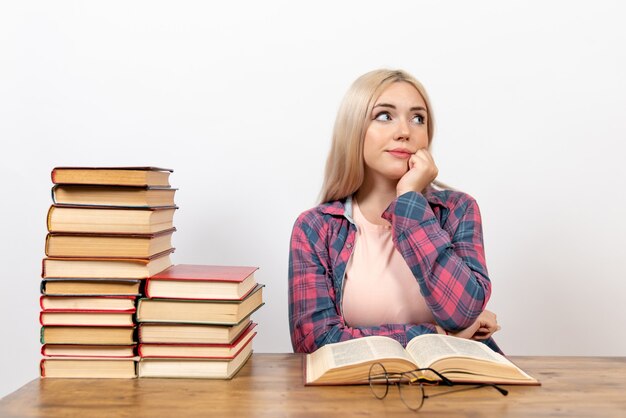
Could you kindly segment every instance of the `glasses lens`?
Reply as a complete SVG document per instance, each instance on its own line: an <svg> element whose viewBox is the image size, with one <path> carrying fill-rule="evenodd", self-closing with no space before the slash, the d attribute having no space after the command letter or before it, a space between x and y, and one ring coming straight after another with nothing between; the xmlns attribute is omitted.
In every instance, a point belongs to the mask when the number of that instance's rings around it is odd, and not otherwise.
<svg viewBox="0 0 626 418"><path fill-rule="evenodd" d="M375 363L370 367L369 376L369 385L371 390L375 397L379 399L383 399L387 395L389 382L386 370L381 363Z"/></svg>
<svg viewBox="0 0 626 418"><path fill-rule="evenodd" d="M424 400L424 390L422 384L415 380L411 374L407 374L409 375L403 376L403 381L399 384L400 396L403 403L410 409L415 411L420 409L422 407Z"/></svg>

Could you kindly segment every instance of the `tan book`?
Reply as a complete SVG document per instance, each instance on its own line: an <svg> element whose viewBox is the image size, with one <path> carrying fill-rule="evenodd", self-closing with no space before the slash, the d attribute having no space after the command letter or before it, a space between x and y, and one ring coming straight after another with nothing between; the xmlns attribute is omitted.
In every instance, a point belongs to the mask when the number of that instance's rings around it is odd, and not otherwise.
<svg viewBox="0 0 626 418"><path fill-rule="evenodd" d="M99 234L77 233L49 233L46 238L45 252L48 257L76 257L148 258L162 252L172 249L172 236L176 229L172 228L155 234Z"/></svg>
<svg viewBox="0 0 626 418"><path fill-rule="evenodd" d="M164 322L197 323L235 325L262 306L262 285L258 284L253 290L241 300L186 300L164 299L140 299L137 308L137 322Z"/></svg>
<svg viewBox="0 0 626 418"><path fill-rule="evenodd" d="M501 354L495 352L481 342L444 335L434 334L426 334L415 337L407 344L406 349L397 341L391 338L382 336L370 336L327 345L306 356L305 365L305 383L309 385L366 384L372 363L381 363L389 373L397 373L409 371L420 368L432 368L454 382L465 383L480 383L538 385L538 381L526 373ZM434 373L425 371L423 376L435 380L439 379Z"/></svg>
<svg viewBox="0 0 626 418"><path fill-rule="evenodd" d="M232 359L181 359L145 358L140 359L138 366L138 377L147 378L151 377L160 378L196 378L219 379L231 379L241 368L252 354L252 345L250 340L247 345Z"/></svg>
<svg viewBox="0 0 626 418"><path fill-rule="evenodd" d="M131 358L136 356L136 345L122 345L118 346L114 345L92 345L70 344L44 344L42 347L41 352L43 356L52 357L90 357L125 358Z"/></svg>
<svg viewBox="0 0 626 418"><path fill-rule="evenodd" d="M242 332L254 325L249 318L246 318L238 324L230 326L226 325L196 324L168 323L142 323L138 324L138 334L139 342L146 343L167 343L190 344L231 344Z"/></svg>
<svg viewBox="0 0 626 418"><path fill-rule="evenodd" d="M257 333L252 331L253 327L252 325L231 344L173 344L151 343L140 343L138 347L139 356L143 358L202 358L225 359L233 359L254 337Z"/></svg>
<svg viewBox="0 0 626 418"><path fill-rule="evenodd" d="M51 257L43 259L42 264L42 278L111 278L142 279L153 275L165 269L171 265L170 255L172 251L167 251L164 253L158 254L152 257L144 259L88 258L65 258Z"/></svg>
<svg viewBox="0 0 626 418"><path fill-rule="evenodd" d="M57 310L62 311L72 311L70 310L83 311L85 310L92 311L102 310L107 311L112 310L135 312L135 296L40 296L40 306L42 310L51 311Z"/></svg>
<svg viewBox="0 0 626 418"><path fill-rule="evenodd" d="M146 282L145 292L148 298L202 299L220 299L239 300L251 291L256 285L254 272L259 268L255 267L177 264L170 267L148 278Z"/></svg>
<svg viewBox="0 0 626 418"><path fill-rule="evenodd" d="M41 344L74 344L97 345L107 344L114 345L129 345L135 343L134 336L134 327L107 327L101 326L97 327L83 326L46 326L41 328Z"/></svg>
<svg viewBox="0 0 626 418"><path fill-rule="evenodd" d="M50 278L41 281L41 293L45 295L73 295L71 296L81 295L139 295L142 281L138 279L128 280L102 279L79 279L65 278L59 279Z"/></svg>
<svg viewBox="0 0 626 418"><path fill-rule="evenodd" d="M94 185L98 184L107 185L148 186L170 186L169 178L173 170L164 168L154 167L54 167L51 173L52 182L55 184L87 184Z"/></svg>
<svg viewBox="0 0 626 418"><path fill-rule="evenodd" d="M174 206L174 197L177 189L168 187L150 186L142 186L138 187L128 186L108 186L86 185L56 185L51 188L53 204L77 205L115 206L130 207L149 207Z"/></svg>
<svg viewBox="0 0 626 418"><path fill-rule="evenodd" d="M176 207L144 208L128 208L93 206L68 206L52 205L48 211L47 224L49 232L71 232L104 234L108 233L123 234L151 234L173 228L173 218Z"/></svg>
<svg viewBox="0 0 626 418"><path fill-rule="evenodd" d="M42 311L40 314L40 324L44 326L134 326L133 312L105 311L90 311L86 312L70 311Z"/></svg>
<svg viewBox="0 0 626 418"><path fill-rule="evenodd" d="M46 358L41 360L40 367L41 378L136 378L136 363L135 359L120 359L102 358L96 359L74 358L66 358L62 359L56 358Z"/></svg>

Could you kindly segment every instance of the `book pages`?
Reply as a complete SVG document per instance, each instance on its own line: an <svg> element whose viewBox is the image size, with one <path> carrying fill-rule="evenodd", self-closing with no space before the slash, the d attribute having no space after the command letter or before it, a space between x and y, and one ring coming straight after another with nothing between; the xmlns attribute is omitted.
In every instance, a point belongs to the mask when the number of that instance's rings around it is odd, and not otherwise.
<svg viewBox="0 0 626 418"><path fill-rule="evenodd" d="M416 363L421 367L428 367L436 361L442 358L454 356L463 357L468 357L504 364L511 364L508 360L501 355L495 352L482 343L472 340L448 336L433 334L426 334L414 338L409 342L406 349L411 355Z"/></svg>
<svg viewBox="0 0 626 418"><path fill-rule="evenodd" d="M338 344L329 346L332 359L331 367L338 367L365 362L378 359L400 358L405 359L411 363L414 362L399 342L387 337L375 337L377 336L363 339L355 339Z"/></svg>

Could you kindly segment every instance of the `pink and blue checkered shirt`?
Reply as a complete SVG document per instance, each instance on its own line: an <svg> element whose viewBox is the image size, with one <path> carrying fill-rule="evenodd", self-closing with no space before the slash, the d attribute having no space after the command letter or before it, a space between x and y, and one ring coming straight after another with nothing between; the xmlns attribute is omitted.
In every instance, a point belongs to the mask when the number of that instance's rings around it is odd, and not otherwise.
<svg viewBox="0 0 626 418"><path fill-rule="evenodd" d="M441 191L429 188L425 194L409 192L397 197L382 215L391 223L394 246L406 261L419 284L422 293L438 324L447 331L461 330L471 325L486 306L491 290L485 262L480 213L476 201L465 193L447 190ZM342 298L345 270L354 247L356 226L352 220L352 201L350 197L344 200L325 203L302 213L295 222L291 239L289 266L289 315L292 344L295 352L312 352L326 344L371 335L382 335L397 339L404 347L413 336L436 332L434 324L385 324L374 327L349 327L342 316ZM493 340L489 339L486 344L499 351Z"/></svg>

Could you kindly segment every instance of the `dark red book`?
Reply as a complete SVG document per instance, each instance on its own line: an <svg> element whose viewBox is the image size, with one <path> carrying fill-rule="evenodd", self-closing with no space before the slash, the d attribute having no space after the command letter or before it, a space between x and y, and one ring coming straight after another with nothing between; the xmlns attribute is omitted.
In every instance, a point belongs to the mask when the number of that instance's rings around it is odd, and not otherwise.
<svg viewBox="0 0 626 418"><path fill-rule="evenodd" d="M184 299L206 300L240 300L252 290L256 284L254 273L259 268L255 267L204 265L178 264L170 267L152 276L147 279L145 291L148 298Z"/></svg>
<svg viewBox="0 0 626 418"><path fill-rule="evenodd" d="M231 344L182 344L140 343L138 347L139 356L143 358L195 358L218 359L233 359L252 339L257 334L251 330L257 325L252 322L241 335Z"/></svg>

